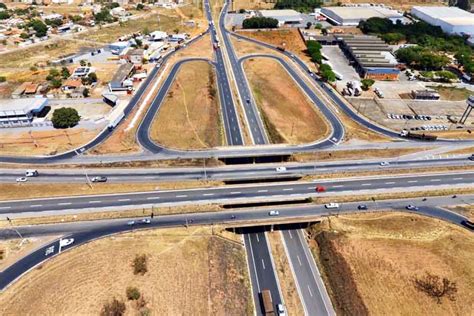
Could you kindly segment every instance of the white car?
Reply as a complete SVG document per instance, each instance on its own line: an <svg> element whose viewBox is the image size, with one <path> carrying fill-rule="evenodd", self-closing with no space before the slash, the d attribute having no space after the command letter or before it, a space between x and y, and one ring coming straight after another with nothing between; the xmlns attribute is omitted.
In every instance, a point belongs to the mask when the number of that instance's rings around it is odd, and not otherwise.
<svg viewBox="0 0 474 316"><path fill-rule="evenodd" d="M386 161L382 162L381 161L380 166L388 166L390 163Z"/></svg>
<svg viewBox="0 0 474 316"><path fill-rule="evenodd" d="M284 308L283 304L278 304L277 306L278 316L286 316L285 308Z"/></svg>
<svg viewBox="0 0 474 316"><path fill-rule="evenodd" d="M328 209L335 209L339 208L340 204L339 206L339 203L338 203L330 202L332 203L325 204L325 208Z"/></svg>
<svg viewBox="0 0 474 316"><path fill-rule="evenodd" d="M28 178L24 177L19 177L21 178L17 178L16 181L17 182L27 182L28 180Z"/></svg>
<svg viewBox="0 0 474 316"><path fill-rule="evenodd" d="M276 170L278 172L286 172L287 171L286 167L277 167Z"/></svg>
<svg viewBox="0 0 474 316"><path fill-rule="evenodd" d="M271 216L278 216L279 215L279 211L278 211L273 210L269 212L268 215Z"/></svg>

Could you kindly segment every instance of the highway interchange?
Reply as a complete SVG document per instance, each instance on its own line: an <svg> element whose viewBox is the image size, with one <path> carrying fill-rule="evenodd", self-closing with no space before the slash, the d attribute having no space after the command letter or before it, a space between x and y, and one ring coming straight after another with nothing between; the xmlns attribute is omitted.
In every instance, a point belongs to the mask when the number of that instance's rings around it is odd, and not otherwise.
<svg viewBox="0 0 474 316"><path fill-rule="evenodd" d="M136 138L143 150L143 155L150 154L156 159L240 157L268 155L286 155L298 152L311 152L339 145L344 140L345 132L343 124L336 114L340 110L362 126L383 135L402 141L413 143L355 113L332 88L308 71L307 65L298 57L289 52L278 51L274 46L228 31L224 25L229 2L224 4L217 23L213 23L209 2L205 1L204 6L209 25L208 30L188 43L186 49L194 42L206 34L210 34L212 43L219 43L220 48L214 49L214 61L203 58L185 58L174 64L156 94L137 130ZM464 217L438 206L465 204L470 205L474 200L472 195L460 195L455 197L430 197L426 199L378 200L344 203L338 210L327 210L323 205L309 204L255 208L237 208L224 211L158 216L152 219L150 224L128 226L129 219L125 219L18 227L14 229L0 229L0 238L15 238L18 232L24 237L60 233L66 238L74 238L74 243L60 246L61 240L56 240L31 253L0 273L0 289L4 289L28 270L59 253L97 238L141 228L223 224L232 227L240 227L247 256L257 315L261 313L259 292L263 289L270 289L275 304L284 303L267 238L266 231L271 223L282 221L308 222L329 215L360 212L358 205L367 203L369 211L394 210L406 211L405 206L412 203L420 208L416 213L438 218L463 227ZM363 177L275 183L239 184L203 188L95 195L42 198L0 202L0 216L13 218L96 211L100 209L110 209L157 206L209 204L236 204L244 202L287 201L318 197L333 197L337 202L337 196L360 194L366 195L389 192L404 192L469 187L474 181L474 173L466 171L425 174ZM166 148L154 142L149 135L150 128L181 66L186 63L198 60L208 61L215 68L226 140L229 147L196 151L186 151ZM465 156L459 158L424 160L391 158L388 166L380 167L380 159L285 164L285 172L277 171L278 165L248 165L219 167L152 169L89 169L89 175L85 175L83 170L40 169L40 176L29 180L35 183L81 183L89 176L105 175L111 183L195 180L253 180L261 178L296 178L311 174L321 174L339 172L408 169L471 165ZM243 62L250 58L272 58L281 64L295 82L324 116L330 126L330 133L325 139L309 144L294 146L285 145L263 146L270 143L244 71ZM299 227L283 225L272 227L281 230L281 235L302 304L306 315L335 315L331 302L305 240L304 233ZM106 129L91 142L67 153L42 157L24 157L2 156L0 162L11 163L40 164L78 162L87 162L97 159L81 155L108 138L115 131ZM276 55L262 54L245 56L238 59L231 40L232 36L274 50ZM161 67L154 67L147 79L135 94L125 110L126 116L141 102L160 72ZM239 102L242 107L252 144L245 144L232 85L235 85ZM0 169L0 182L11 182L24 171L22 169ZM439 140L436 144L472 143L468 141ZM109 155L110 159L126 161L127 157ZM316 185L324 185L326 192L315 192ZM269 216L270 210L279 210L279 215L274 218ZM164 58L163 64L171 57L172 53ZM321 95L333 103L328 105ZM247 227L250 223L256 227Z"/></svg>

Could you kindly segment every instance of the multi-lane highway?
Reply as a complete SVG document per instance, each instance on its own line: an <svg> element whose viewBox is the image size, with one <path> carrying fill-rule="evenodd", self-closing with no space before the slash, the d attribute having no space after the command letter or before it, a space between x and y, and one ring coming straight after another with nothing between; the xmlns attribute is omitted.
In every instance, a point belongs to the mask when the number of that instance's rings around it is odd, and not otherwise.
<svg viewBox="0 0 474 316"><path fill-rule="evenodd" d="M375 177L321 180L309 182L296 182L274 183L251 185L235 185L205 188L155 191L130 193L60 197L53 198L11 201L0 201L0 214L8 214L12 215L24 213L35 213L47 211L58 211L132 206L182 204L209 203L219 203L228 204L262 200L280 200L329 195L344 192L351 194L358 192L368 191L373 194L387 190L422 190L435 189L441 187L464 187L471 186L474 182L474 173L441 173L437 174L416 175L411 176ZM316 184L321 184L326 188L326 192L320 193L315 191Z"/></svg>
<svg viewBox="0 0 474 316"><path fill-rule="evenodd" d="M69 238L74 238L74 242L64 247L63 250L76 246L93 239L116 233L128 231L139 228L150 228L182 226L188 224L192 218L193 225L202 225L223 224L236 227L249 223L256 225L260 222L264 223L275 219L268 216L268 211L276 208L265 208L261 209L250 209L219 212L184 214L160 216L156 216L152 219L150 224L130 226L126 224L131 219L122 219L88 222L65 223L52 225L39 225L20 227L14 229L0 229L0 239L18 238L16 230L25 238L40 235L63 235ZM405 212L404 206L408 204L415 204L420 205L419 211L413 211L415 213L441 219L465 227L461 224L466 218L456 213L437 208L438 205L453 205L462 203L474 203L474 195L466 195L453 199L449 197L433 197L424 202L419 199L414 199L379 201L372 211L393 209ZM56 240L44 246L22 259L0 273L0 291L8 285L30 269L58 253L60 241ZM278 220L306 221L323 216L334 214L335 210L327 210L322 206L307 205L303 206L279 207L279 213ZM350 213L365 212L357 210L359 202L345 203L336 213Z"/></svg>

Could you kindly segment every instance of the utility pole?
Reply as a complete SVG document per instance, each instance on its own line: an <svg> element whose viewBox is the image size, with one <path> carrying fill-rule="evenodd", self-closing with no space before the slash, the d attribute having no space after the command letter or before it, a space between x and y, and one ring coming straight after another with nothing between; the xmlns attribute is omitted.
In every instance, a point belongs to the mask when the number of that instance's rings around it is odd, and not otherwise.
<svg viewBox="0 0 474 316"><path fill-rule="evenodd" d="M19 245L19 247L21 247L25 239L24 238L18 230L19 229L16 229L11 220L9 217L6 217L6 218L10 225L12 230L16 232L16 234L20 237L21 241Z"/></svg>
<svg viewBox="0 0 474 316"><path fill-rule="evenodd" d="M82 168L86 178L86 183L90 186L88 187L93 188L92 183L90 180L90 179L84 166L83 164L82 167ZM81 153L76 150L75 149L75 153L79 156L83 155L81 154L83 153Z"/></svg>

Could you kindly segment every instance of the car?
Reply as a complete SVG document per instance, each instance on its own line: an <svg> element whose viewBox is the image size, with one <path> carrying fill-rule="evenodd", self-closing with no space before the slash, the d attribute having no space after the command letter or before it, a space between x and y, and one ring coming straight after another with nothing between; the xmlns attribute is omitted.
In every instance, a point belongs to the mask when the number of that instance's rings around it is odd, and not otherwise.
<svg viewBox="0 0 474 316"><path fill-rule="evenodd" d="M103 176L98 176L94 177L90 180L95 183L100 182L107 182L107 177Z"/></svg>
<svg viewBox="0 0 474 316"><path fill-rule="evenodd" d="M135 221L130 221L126 223L128 224L126 225L130 226L134 226L135 225Z"/></svg>
<svg viewBox="0 0 474 316"><path fill-rule="evenodd" d="M471 229L474 229L474 222L473 222L469 220L462 220L461 224Z"/></svg>
<svg viewBox="0 0 474 316"><path fill-rule="evenodd" d="M470 159L468 160L474 161L474 154L473 154L467 158Z"/></svg>
<svg viewBox="0 0 474 316"><path fill-rule="evenodd" d="M279 215L279 211L278 211L273 210L269 212L268 215L271 216L278 216Z"/></svg>
<svg viewBox="0 0 474 316"><path fill-rule="evenodd" d="M325 208L328 209L335 209L339 208L339 204L338 203L330 202L332 203L325 204Z"/></svg>
<svg viewBox="0 0 474 316"><path fill-rule="evenodd" d="M283 304L278 304L277 306L278 316L286 316L285 308L284 308Z"/></svg>
<svg viewBox="0 0 474 316"><path fill-rule="evenodd" d="M28 178L24 177L20 177L16 179L16 182L27 182L28 180Z"/></svg>
<svg viewBox="0 0 474 316"><path fill-rule="evenodd" d="M277 167L276 170L278 172L283 172L287 171L286 167Z"/></svg>
<svg viewBox="0 0 474 316"><path fill-rule="evenodd" d="M140 224L150 224L151 222L151 220L147 218L146 219L142 219L140 222Z"/></svg>
<svg viewBox="0 0 474 316"><path fill-rule="evenodd" d="M388 166L390 163L386 161L382 162L381 161L380 166Z"/></svg>
<svg viewBox="0 0 474 316"><path fill-rule="evenodd" d="M320 185L316 186L315 191L318 192L325 192L326 190L327 189L323 186Z"/></svg>
<svg viewBox="0 0 474 316"><path fill-rule="evenodd" d="M246 101L248 104L249 104L251 100L249 99L251 98L247 98Z"/></svg>
<svg viewBox="0 0 474 316"><path fill-rule="evenodd" d="M368 209L367 205L358 205L358 210L367 210Z"/></svg>
<svg viewBox="0 0 474 316"><path fill-rule="evenodd" d="M419 209L417 206L409 204L409 205L406 206L407 211L408 210L411 210L418 211Z"/></svg>

